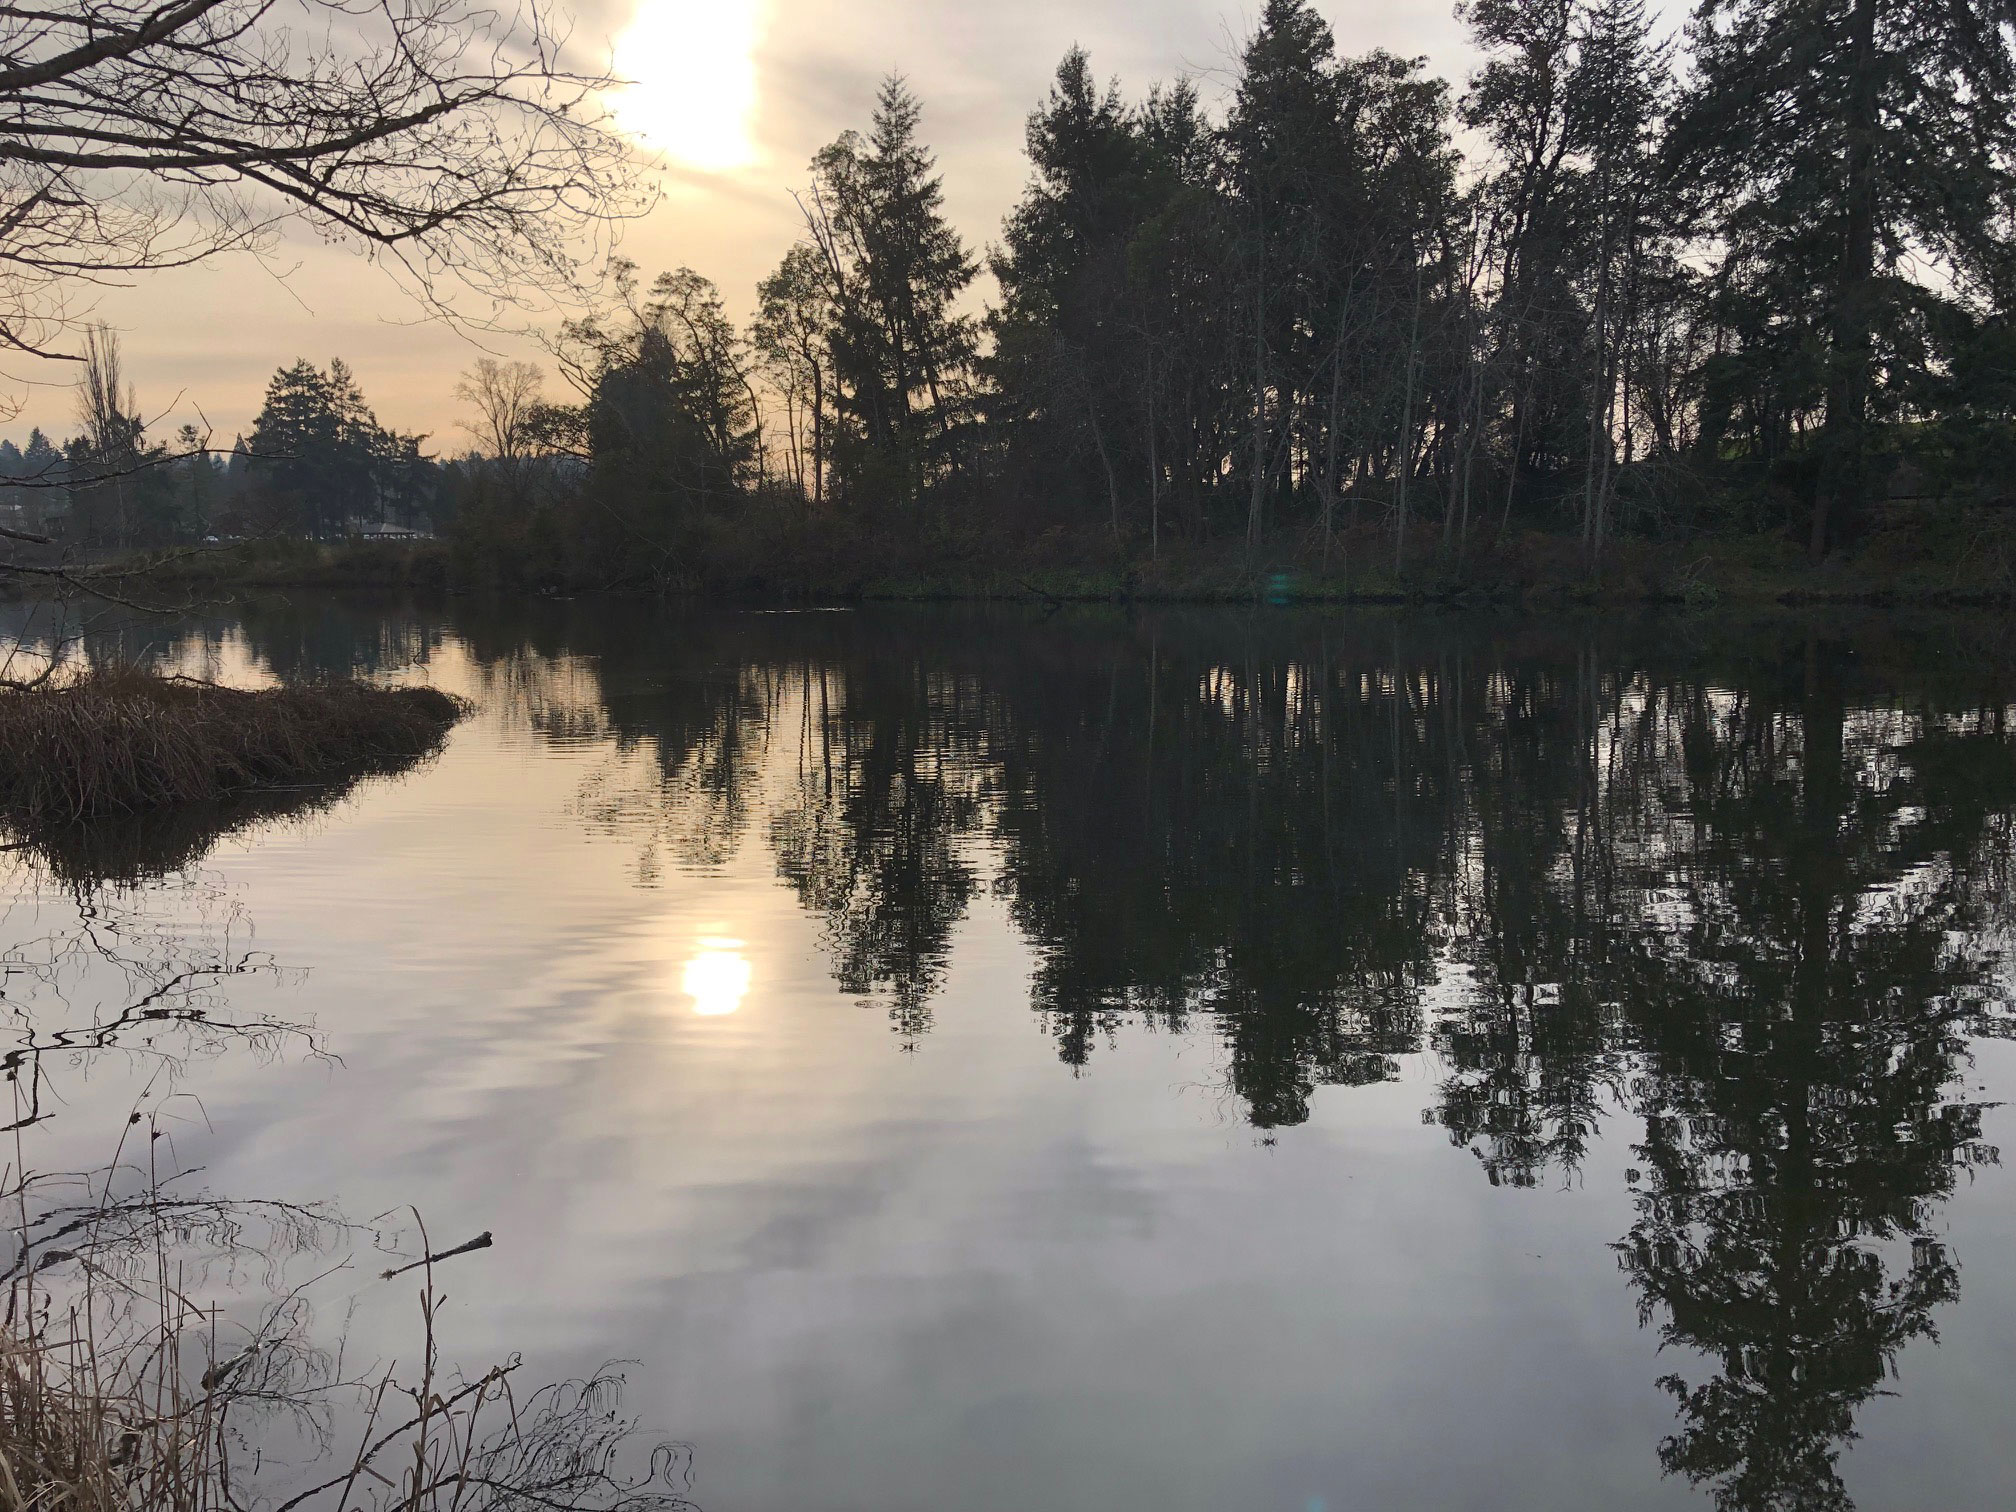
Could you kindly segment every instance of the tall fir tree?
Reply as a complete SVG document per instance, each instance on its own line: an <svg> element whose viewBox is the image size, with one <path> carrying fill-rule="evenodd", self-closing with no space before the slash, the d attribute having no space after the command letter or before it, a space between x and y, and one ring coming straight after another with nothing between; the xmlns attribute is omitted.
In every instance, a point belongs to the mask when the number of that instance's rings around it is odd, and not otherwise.
<svg viewBox="0 0 2016 1512"><path fill-rule="evenodd" d="M1710 208L1721 247L1724 305L1739 335L1766 345L1783 366L1775 382L1781 413L1815 418L1822 426L1808 541L1817 557L1850 532L1880 484L1872 425L1908 416L1960 332L1985 308L2006 307L2013 273L2009 220L2016 189L2016 45L2006 7L1993 0L1704 0L1689 33L1695 76L1670 142L1672 164Z"/></svg>
<svg viewBox="0 0 2016 1512"><path fill-rule="evenodd" d="M888 498L917 502L927 482L956 461L952 440L976 348L977 324L959 306L979 267L948 218L935 161L919 137L923 107L900 75L882 85L868 135L847 132L815 157L807 228L824 266L833 313L831 347L839 401L847 423L835 436L834 460L857 502Z"/></svg>

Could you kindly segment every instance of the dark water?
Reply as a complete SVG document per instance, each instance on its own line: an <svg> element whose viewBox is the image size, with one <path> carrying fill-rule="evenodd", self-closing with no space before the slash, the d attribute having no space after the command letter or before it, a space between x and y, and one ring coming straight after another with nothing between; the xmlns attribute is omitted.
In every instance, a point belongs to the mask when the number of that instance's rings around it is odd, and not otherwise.
<svg viewBox="0 0 2016 1512"><path fill-rule="evenodd" d="M206 1015L310 1030L214 1044L170 1071L144 1053L77 1063L32 1158L80 1162L143 1093L180 1110L173 1155L213 1188L337 1202L357 1216L416 1205L436 1235L497 1234L450 1286L453 1348L561 1375L628 1358L632 1410L692 1446L692 1495L707 1512L1059 1509L1967 1508L2008 1505L2015 1484L2016 1206L1997 1152L2009 1133L2016 635L1979 620L1543 620L952 611L690 615L625 604L425 608L307 601L93 638L97 655L149 653L236 679L346 671L438 681L480 706L437 763L298 814L217 816L221 837L133 835L120 882L91 887L18 857L6 925L17 1028L111 972L200 994ZM365 1304L343 1320L360 1355L396 1353L394 1325Z"/></svg>

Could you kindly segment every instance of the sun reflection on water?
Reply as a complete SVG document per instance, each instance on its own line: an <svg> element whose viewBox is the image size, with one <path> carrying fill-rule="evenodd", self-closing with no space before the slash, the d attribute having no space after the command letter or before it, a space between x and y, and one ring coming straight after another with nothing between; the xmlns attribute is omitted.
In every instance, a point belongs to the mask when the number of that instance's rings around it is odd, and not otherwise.
<svg viewBox="0 0 2016 1512"><path fill-rule="evenodd" d="M742 1005L752 982L752 966L742 952L743 941L716 938L701 940L698 952L685 963L681 976L681 989L692 1001L694 1014L704 1017L720 1017L734 1014Z"/></svg>

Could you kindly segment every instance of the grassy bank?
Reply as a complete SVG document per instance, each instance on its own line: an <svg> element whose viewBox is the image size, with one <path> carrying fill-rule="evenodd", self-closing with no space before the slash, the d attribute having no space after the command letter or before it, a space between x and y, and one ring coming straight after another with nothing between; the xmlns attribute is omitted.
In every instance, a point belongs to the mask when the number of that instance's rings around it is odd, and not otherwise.
<svg viewBox="0 0 2016 1512"><path fill-rule="evenodd" d="M412 760L436 749L463 711L457 699L429 688L388 689L350 682L254 691L121 669L33 687L0 689L0 820L28 835L88 820L215 801L271 789L334 784Z"/></svg>
<svg viewBox="0 0 2016 1512"><path fill-rule="evenodd" d="M1186 603L1498 604L1541 609L1585 605L1950 604L2016 601L2016 520L2004 511L1980 510L1874 528L1852 547L1813 563L1801 543L1780 532L1674 541L1628 538L1611 543L1594 564L1577 538L1538 532L1512 535L1467 553L1443 549L1438 531L1426 530L1410 542L1404 567L1396 571L1391 534L1370 530L1334 537L1327 556L1309 543L1283 543L1248 558L1233 545L1173 546L1153 561L1099 561L1096 550L1071 552L1061 544L1003 564L978 555L947 565L862 575L842 597L870 599L988 598Z"/></svg>
<svg viewBox="0 0 2016 1512"><path fill-rule="evenodd" d="M191 592L361 588L563 594L624 589L709 598L779 601L998 600L1205 603L1299 602L1568 604L1833 602L1996 603L2016 600L2016 510L1943 506L1884 515L1850 546L1815 564L1794 532L1615 539L1593 564L1579 538L1527 531L1457 549L1431 524L1410 537L1404 563L1396 568L1392 536L1382 525L1337 532L1330 540L1278 537L1249 553L1237 542L1170 543L1154 558L1120 550L1098 532L1014 539L922 521L916 531L866 531L839 517L768 519L740 532L702 534L688 550L626 576L569 565L564 549L537 551L454 540L395 543L258 542L178 561L163 577Z"/></svg>
<svg viewBox="0 0 2016 1512"><path fill-rule="evenodd" d="M213 591L359 588L425 589L451 586L451 564L449 548L436 541L377 542L357 541L322 542L277 538L206 548L143 566L142 578L149 583L182 588L199 597Z"/></svg>

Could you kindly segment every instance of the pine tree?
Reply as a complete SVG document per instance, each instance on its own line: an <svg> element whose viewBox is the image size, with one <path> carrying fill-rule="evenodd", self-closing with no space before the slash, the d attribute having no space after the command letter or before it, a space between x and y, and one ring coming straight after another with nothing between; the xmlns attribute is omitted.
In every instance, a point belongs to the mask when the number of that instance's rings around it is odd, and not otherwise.
<svg viewBox="0 0 2016 1512"><path fill-rule="evenodd" d="M1331 174L1349 156L1340 137L1341 114L1334 37L1327 23L1303 0L1268 0L1259 26L1245 49L1236 99L1224 133L1228 184L1239 206L1244 272L1241 304L1249 342L1251 412L1246 464L1248 485L1246 535L1249 552L1259 543L1269 495L1287 466L1298 380L1308 367L1306 314L1326 255L1325 189Z"/></svg>
<svg viewBox="0 0 2016 1512"><path fill-rule="evenodd" d="M1420 62L1380 52L1339 60L1330 28L1304 0L1271 0L1245 52L1237 95L1221 137L1224 187L1239 234L1241 273L1238 303L1249 427L1241 459L1248 549L1258 546L1271 503L1319 494L1326 521L1337 494L1339 455L1356 457L1360 477L1381 470L1394 477L1396 544L1410 480L1438 382L1426 359L1450 262L1456 157L1449 139L1447 86L1424 75Z"/></svg>
<svg viewBox="0 0 2016 1512"><path fill-rule="evenodd" d="M262 497L264 525L302 529L316 539L342 530L348 521L377 517L381 504L381 468L399 449L395 440L379 425L348 366L339 357L324 371L302 358L273 376L249 441L248 479Z"/></svg>
<svg viewBox="0 0 2016 1512"><path fill-rule="evenodd" d="M1149 457L1156 340L1163 334L1131 258L1146 225L1169 207L1182 188L1174 166L1152 141L1145 117L1127 109L1116 86L1098 87L1085 52L1074 47L1059 65L1049 98L1028 120L1026 139L1033 177L1004 227L1003 244L991 263L1003 300L988 322L995 342L990 376L1015 399L1021 460L1042 495L1070 507L1094 496L1115 539L1125 531L1126 498L1146 492L1151 534L1159 491L1160 458ZM1148 472L1145 490L1133 483Z"/></svg>
<svg viewBox="0 0 2016 1512"><path fill-rule="evenodd" d="M1581 516L1583 542L1592 560L1600 557L1609 524L1620 440L1628 463L1632 445L1629 406L1632 388L1629 364L1637 319L1642 267L1658 241L1662 208L1654 155L1665 59L1651 44L1643 0L1595 0L1580 19L1576 63L1569 77L1568 133L1583 160L1578 267L1584 300L1590 310L1587 379L1588 442Z"/></svg>
<svg viewBox="0 0 2016 1512"><path fill-rule="evenodd" d="M684 560L710 525L729 516L755 478L760 421L740 339L715 284L688 268L661 275L640 292L633 266L618 264L616 284L625 311L616 323L590 319L567 326L559 351L562 368L588 395L579 423L592 462L586 485L597 506L578 526L577 539L562 544L586 554L594 574L607 580L661 571ZM537 511L530 523L544 533L553 523Z"/></svg>
<svg viewBox="0 0 2016 1512"><path fill-rule="evenodd" d="M1586 439L1585 397L1587 312L1575 282L1577 207L1582 185L1572 106L1577 12L1576 0L1479 0L1460 11L1486 61L1472 80L1462 103L1463 120L1490 144L1490 165L1482 191L1495 277L1493 377L1500 394L1509 477L1506 507L1508 514L1523 472L1558 470L1581 451Z"/></svg>
<svg viewBox="0 0 2016 1512"><path fill-rule="evenodd" d="M836 438L835 457L858 495L871 500L883 494L915 502L927 482L954 459L949 445L976 345L976 325L957 305L979 268L946 216L942 182L929 151L918 139L922 106L900 76L892 76L881 88L868 136L849 131L815 157L807 226L824 266L833 313L831 346L840 402L849 424Z"/></svg>
<svg viewBox="0 0 2016 1512"><path fill-rule="evenodd" d="M1772 336L1780 349L1812 359L1789 363L1778 390L1809 376L1810 390L1785 395L1786 410L1814 411L1824 424L1808 541L1817 556L1850 531L1877 484L1871 424L1900 417L1940 358L1940 331L1969 326L1976 310L2005 301L2012 284L2007 212L2016 195L2016 50L2006 7L1989 0L1705 0L1690 33L1696 78L1671 141L1673 165L1710 205L1722 245L1725 304L1738 331Z"/></svg>

